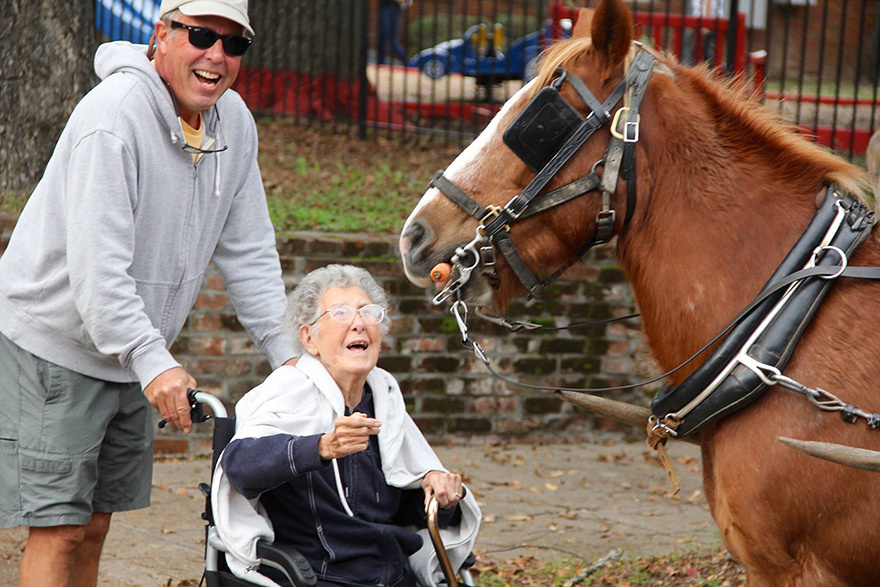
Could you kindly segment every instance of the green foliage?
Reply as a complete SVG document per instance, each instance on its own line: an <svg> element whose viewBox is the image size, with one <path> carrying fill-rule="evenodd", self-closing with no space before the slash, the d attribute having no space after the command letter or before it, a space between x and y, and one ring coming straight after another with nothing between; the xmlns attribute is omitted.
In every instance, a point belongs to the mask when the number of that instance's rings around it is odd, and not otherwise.
<svg viewBox="0 0 880 587"><path fill-rule="evenodd" d="M0 212L15 215L21 212L28 198L27 194L14 192L0 194Z"/></svg>
<svg viewBox="0 0 880 587"><path fill-rule="evenodd" d="M439 333L444 334L455 334L459 333L459 329L457 321L451 317L443 317L440 322L437 329Z"/></svg>
<svg viewBox="0 0 880 587"><path fill-rule="evenodd" d="M341 232L393 233L399 230L414 205L414 195L419 196L425 191L426 178L407 175L383 162L374 169L359 167L342 162L331 165L323 165L300 156L293 162L293 180L268 188L267 195L270 215L277 231L302 230Z"/></svg>
<svg viewBox="0 0 880 587"><path fill-rule="evenodd" d="M558 587L574 583L586 587L621 587L625 586L684 587L746 587L746 573L723 546L690 548L663 556L639 559L627 557L615 562L610 561L597 565L577 556L561 555L548 562L532 555L524 555L508 560L499 560L489 557L479 558L476 568L476 587Z"/></svg>
<svg viewBox="0 0 880 587"><path fill-rule="evenodd" d="M481 575L476 581L476 587L507 587L508 583L503 577L496 575Z"/></svg>
<svg viewBox="0 0 880 587"><path fill-rule="evenodd" d="M563 587L583 569L582 560L571 558L558 558L548 561L528 557L517 561L518 565L513 568L491 568L478 574L476 578L476 587L511 587L515 585L539 585L543 587Z"/></svg>

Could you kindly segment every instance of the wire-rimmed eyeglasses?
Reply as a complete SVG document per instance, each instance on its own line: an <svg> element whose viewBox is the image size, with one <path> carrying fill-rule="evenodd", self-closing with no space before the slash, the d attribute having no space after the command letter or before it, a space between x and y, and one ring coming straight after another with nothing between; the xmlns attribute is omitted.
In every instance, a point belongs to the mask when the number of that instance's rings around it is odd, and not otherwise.
<svg viewBox="0 0 880 587"><path fill-rule="evenodd" d="M310 325L314 325L325 315L338 324L346 325L351 324L356 314L359 314L366 324L378 324L385 318L385 309L381 306L377 304L367 304L359 308L355 309L345 304L334 304L318 316Z"/></svg>

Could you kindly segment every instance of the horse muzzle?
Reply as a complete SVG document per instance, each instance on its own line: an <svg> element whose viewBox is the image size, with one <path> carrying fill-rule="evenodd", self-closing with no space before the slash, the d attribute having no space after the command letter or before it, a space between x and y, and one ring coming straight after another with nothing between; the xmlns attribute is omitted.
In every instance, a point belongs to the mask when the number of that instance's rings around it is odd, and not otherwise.
<svg viewBox="0 0 880 587"><path fill-rule="evenodd" d="M478 246L483 237L477 235L470 241L455 242L445 245L437 245L435 232L430 225L416 218L410 220L404 228L399 241L399 248L405 272L409 280L417 286L427 288L433 285L447 293L442 300L434 300L438 304L454 292L469 302L481 301L487 304L491 299L491 291L487 284L474 271L483 261Z"/></svg>

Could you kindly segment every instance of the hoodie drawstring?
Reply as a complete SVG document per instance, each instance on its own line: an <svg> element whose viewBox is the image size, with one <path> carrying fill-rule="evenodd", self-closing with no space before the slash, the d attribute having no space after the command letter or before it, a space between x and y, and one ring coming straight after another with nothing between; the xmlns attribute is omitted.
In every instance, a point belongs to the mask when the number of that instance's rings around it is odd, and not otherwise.
<svg viewBox="0 0 880 587"><path fill-rule="evenodd" d="M346 498L342 483L337 460L333 458L332 462L336 483L338 493L344 509L349 516L354 516L353 511L351 510Z"/></svg>
<svg viewBox="0 0 880 587"><path fill-rule="evenodd" d="M220 169L221 159L219 151L218 153L214 153L215 161L214 186L214 193L215 197L220 198Z"/></svg>

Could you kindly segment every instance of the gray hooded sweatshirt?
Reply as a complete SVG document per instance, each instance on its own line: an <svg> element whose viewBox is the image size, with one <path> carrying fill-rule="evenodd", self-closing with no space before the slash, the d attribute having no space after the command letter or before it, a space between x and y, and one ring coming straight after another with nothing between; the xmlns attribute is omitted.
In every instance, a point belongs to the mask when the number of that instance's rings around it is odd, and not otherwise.
<svg viewBox="0 0 880 587"><path fill-rule="evenodd" d="M30 353L80 373L113 382L139 381L144 387L160 373L179 365L168 351L196 300L207 264L212 258L221 271L239 319L274 368L295 354L279 328L286 301L279 260L256 157L258 140L253 119L239 95L228 89L213 108L202 113L206 141L228 142L227 151L202 155L197 164L183 148L184 139L170 94L146 56L146 47L123 42L103 44L96 53L95 68L102 82L84 97L68 120L42 178L20 216L8 246L0 261L0 332Z"/></svg>

